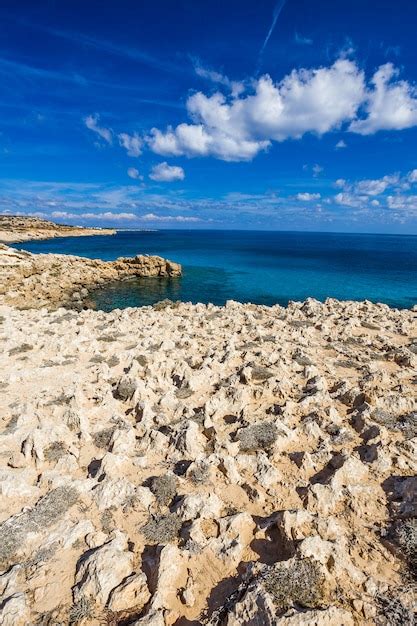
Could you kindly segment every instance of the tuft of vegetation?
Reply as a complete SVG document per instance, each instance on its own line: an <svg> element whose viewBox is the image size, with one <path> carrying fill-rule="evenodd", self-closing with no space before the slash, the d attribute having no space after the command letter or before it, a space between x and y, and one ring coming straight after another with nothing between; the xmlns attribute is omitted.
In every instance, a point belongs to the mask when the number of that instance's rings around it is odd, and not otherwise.
<svg viewBox="0 0 417 626"><path fill-rule="evenodd" d="M179 302L181 301L173 301L169 299L165 299L158 302L153 305L153 309L156 311L161 311L167 308L174 308L172 309L178 308L181 303Z"/></svg>
<svg viewBox="0 0 417 626"><path fill-rule="evenodd" d="M391 528L389 534L389 538L398 545L406 560L411 572L416 579L417 577L417 518L409 518L407 519L398 520Z"/></svg>
<svg viewBox="0 0 417 626"><path fill-rule="evenodd" d="M66 454L67 450L66 446L65 446L64 442L60 441L55 441L48 446L44 451L44 455L45 459L49 462L56 462Z"/></svg>
<svg viewBox="0 0 417 626"><path fill-rule="evenodd" d="M379 424L389 429L402 433L405 439L411 439L417 436L417 412L413 411L398 417L387 412L381 409L375 409L371 415L372 419Z"/></svg>
<svg viewBox="0 0 417 626"><path fill-rule="evenodd" d="M151 544L165 544L177 540L182 524L180 518L175 513L171 513L164 516L157 516L149 519L146 525L141 528L141 530L147 542Z"/></svg>
<svg viewBox="0 0 417 626"><path fill-rule="evenodd" d="M136 390L136 383L131 380L121 379L118 384L115 390L114 395L115 398L124 401L130 400L133 396Z"/></svg>
<svg viewBox="0 0 417 626"><path fill-rule="evenodd" d="M376 602L378 609L378 613L375 620L376 626L415 626L415 615L413 611L405 606L398 597L395 597L388 595L379 594L376 598Z"/></svg>
<svg viewBox="0 0 417 626"><path fill-rule="evenodd" d="M162 475L153 477L150 482L150 488L156 499L159 505L168 505L172 500L175 496L177 491L177 481L174 475Z"/></svg>
<svg viewBox="0 0 417 626"><path fill-rule="evenodd" d="M277 563L267 569L261 577L261 583L265 590L270 594L277 609L282 610L286 610L295 604L307 608L319 608L325 605L324 598L324 577L316 563L309 559L302 559L300 560L295 560L290 566L279 563Z"/></svg>
<svg viewBox="0 0 417 626"><path fill-rule="evenodd" d="M12 356L23 353L33 350L33 346L27 343L24 343L19 346L14 348L9 351L9 356Z"/></svg>
<svg viewBox="0 0 417 626"><path fill-rule="evenodd" d="M69 625L77 624L83 620L88 619L94 619L94 607L90 599L84 596L82 596L71 608L69 612Z"/></svg>
<svg viewBox="0 0 417 626"><path fill-rule="evenodd" d="M202 461L193 463L187 471L187 477L196 485L200 484L204 484L208 480L209 476L209 465L204 461Z"/></svg>
<svg viewBox="0 0 417 626"><path fill-rule="evenodd" d="M240 450L249 452L261 449L267 449L271 447L276 440L277 436L277 429L274 423L268 422L262 422L264 423L255 424L239 430L237 434L237 439L240 444Z"/></svg>
<svg viewBox="0 0 417 626"><path fill-rule="evenodd" d="M79 495L76 489L72 487L61 486L55 489L39 500L36 504L34 508L19 515L8 519L0 525L0 566L9 564L23 548L27 539L28 533L38 533L51 526L59 520L65 513L70 508L77 502Z"/></svg>
<svg viewBox="0 0 417 626"><path fill-rule="evenodd" d="M114 427L110 427L97 432L92 435L93 440L96 447L103 449L108 449L115 429Z"/></svg>

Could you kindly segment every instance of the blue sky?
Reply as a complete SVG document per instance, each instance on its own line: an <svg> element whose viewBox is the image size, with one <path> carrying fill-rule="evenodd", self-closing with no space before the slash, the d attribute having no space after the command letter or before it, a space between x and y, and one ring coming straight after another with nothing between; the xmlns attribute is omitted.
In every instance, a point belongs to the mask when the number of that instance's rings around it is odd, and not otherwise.
<svg viewBox="0 0 417 626"><path fill-rule="evenodd" d="M410 0L387 1L281 0L209 0L88 2L76 0L2 1L1 8L0 72L2 89L0 104L0 213L34 214L68 223L153 228L238 228L417 233L417 78L415 26L417 22L417 3Z"/></svg>

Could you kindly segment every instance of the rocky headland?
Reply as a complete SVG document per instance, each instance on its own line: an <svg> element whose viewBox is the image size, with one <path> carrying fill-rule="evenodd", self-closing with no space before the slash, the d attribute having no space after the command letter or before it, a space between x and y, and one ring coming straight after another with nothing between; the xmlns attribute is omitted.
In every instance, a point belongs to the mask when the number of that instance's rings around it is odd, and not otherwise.
<svg viewBox="0 0 417 626"><path fill-rule="evenodd" d="M108 282L131 279L137 277L176 277L181 275L181 266L158 256L140 255L129 258L119 258L114 261L106 261L59 254L34 254L0 244L0 304L9 304L19 308L38 308L45 307L52 309L62 306L78 309L88 306L90 291L99 287Z"/></svg>
<svg viewBox="0 0 417 626"><path fill-rule="evenodd" d="M417 516L417 327L416 312L368 303L309 300L280 308L229 303L224 307L181 304L104 312L0 306L0 624L6 626L42 625L233 626L290 626L413 625L413 577L416 573Z"/></svg>
<svg viewBox="0 0 417 626"><path fill-rule="evenodd" d="M32 240L56 238L57 237L83 236L100 235L112 235L116 233L116 230L107 228L88 228L79 226L63 225L52 222L41 218L24 216L0 215L0 242L7 243L14 243Z"/></svg>

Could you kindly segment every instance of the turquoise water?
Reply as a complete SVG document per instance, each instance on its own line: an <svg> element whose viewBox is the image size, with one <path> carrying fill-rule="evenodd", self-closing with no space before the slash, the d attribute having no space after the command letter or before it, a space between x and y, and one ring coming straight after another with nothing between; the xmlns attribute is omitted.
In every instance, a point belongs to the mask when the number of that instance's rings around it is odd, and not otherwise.
<svg viewBox="0 0 417 626"><path fill-rule="evenodd" d="M21 244L17 246L34 252L65 253L108 260L141 253L156 254L183 264L183 277L176 279L144 279L108 286L94 296L97 306L105 310L130 306L148 305L165 298L176 300L221 304L230 299L261 304L287 304L289 300L303 300L309 296L323 301L326 297L359 300L365 299L407 309L417 303L417 236L337 234L327 233L220 231L195 231L163 230L155 232L120 231L114 236L63 238Z"/></svg>

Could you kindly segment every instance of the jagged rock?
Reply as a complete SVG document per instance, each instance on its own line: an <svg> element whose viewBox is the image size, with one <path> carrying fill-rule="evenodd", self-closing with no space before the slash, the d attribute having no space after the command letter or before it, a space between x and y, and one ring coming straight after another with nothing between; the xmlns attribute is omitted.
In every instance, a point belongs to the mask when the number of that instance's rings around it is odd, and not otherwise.
<svg viewBox="0 0 417 626"><path fill-rule="evenodd" d="M127 578L117 587L112 591L110 597L108 605L110 610L116 612L134 608L136 611L140 611L150 599L151 595L148 588L146 575L142 572L138 574L132 574Z"/></svg>
<svg viewBox="0 0 417 626"><path fill-rule="evenodd" d="M133 553L129 552L126 536L121 531L115 531L115 536L109 542L94 550L92 554L86 556L79 564L75 580L75 586L73 592L75 602L79 601L81 597L88 598L104 607L108 601L110 593L132 572L133 564Z"/></svg>

